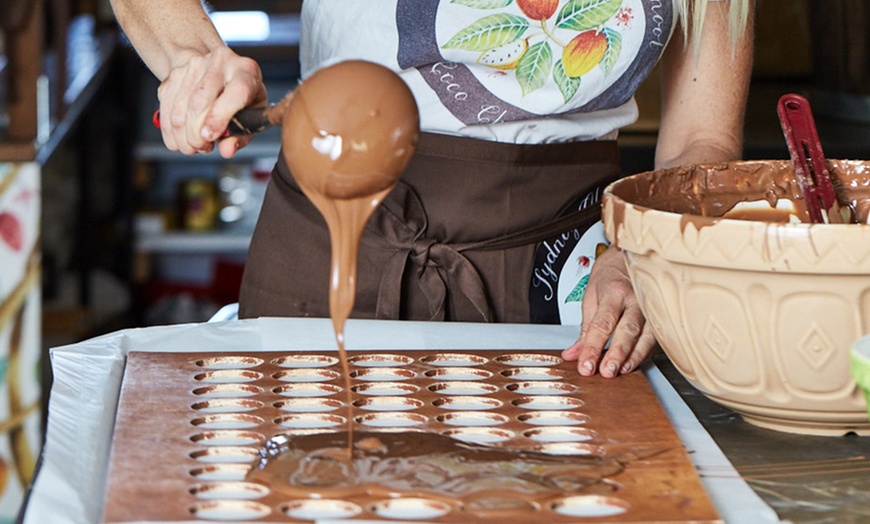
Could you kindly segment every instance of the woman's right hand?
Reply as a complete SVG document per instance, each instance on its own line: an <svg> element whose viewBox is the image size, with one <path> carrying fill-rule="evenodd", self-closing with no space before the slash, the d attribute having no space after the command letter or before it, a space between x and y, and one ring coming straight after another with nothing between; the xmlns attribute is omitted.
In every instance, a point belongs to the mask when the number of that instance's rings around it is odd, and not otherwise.
<svg viewBox="0 0 870 524"><path fill-rule="evenodd" d="M225 158L230 158L250 141L251 136L235 137L222 137L234 114L247 107L266 106L267 95L260 68L254 60L237 54L227 46L219 46L204 54L194 53L183 56L173 65L165 79L158 88L158 98L160 102L160 127L165 145L171 150L190 155L211 152L217 144L220 155Z"/></svg>

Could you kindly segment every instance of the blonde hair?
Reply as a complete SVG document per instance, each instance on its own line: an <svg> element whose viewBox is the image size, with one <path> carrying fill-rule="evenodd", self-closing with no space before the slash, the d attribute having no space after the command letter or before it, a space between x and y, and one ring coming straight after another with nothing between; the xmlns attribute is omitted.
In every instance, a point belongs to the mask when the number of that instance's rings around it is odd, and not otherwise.
<svg viewBox="0 0 870 524"><path fill-rule="evenodd" d="M693 41L693 47L697 53L700 43L700 37L702 33L707 10L707 4L711 1L726 1L730 4L728 9L729 27L729 33L732 43L735 43L746 30L750 15L750 9L754 0L678 0L679 20L682 26L684 39Z"/></svg>

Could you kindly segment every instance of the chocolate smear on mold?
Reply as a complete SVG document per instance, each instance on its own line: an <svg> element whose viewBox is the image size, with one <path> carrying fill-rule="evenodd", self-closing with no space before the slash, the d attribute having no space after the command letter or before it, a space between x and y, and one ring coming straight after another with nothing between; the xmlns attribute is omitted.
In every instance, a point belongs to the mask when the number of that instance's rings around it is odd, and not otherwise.
<svg viewBox="0 0 870 524"><path fill-rule="evenodd" d="M466 510L476 508L488 511L513 511L519 506L530 507L565 493L606 495L618 490L618 485L609 479L623 471L626 464L660 454L664 449L639 449L614 457L595 455L566 456L468 443L433 432L359 432L350 462L342 458L347 435L342 432L273 437L261 451L261 458L249 474L247 480L260 483L287 498L313 497L341 499L420 496L453 504L462 503Z"/></svg>

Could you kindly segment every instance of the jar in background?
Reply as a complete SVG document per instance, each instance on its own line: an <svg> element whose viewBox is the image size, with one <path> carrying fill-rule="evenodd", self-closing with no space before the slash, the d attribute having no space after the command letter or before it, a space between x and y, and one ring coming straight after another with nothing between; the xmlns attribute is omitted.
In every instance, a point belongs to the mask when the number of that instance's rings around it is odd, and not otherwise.
<svg viewBox="0 0 870 524"><path fill-rule="evenodd" d="M206 231L214 229L218 212L218 206L217 189L215 183L211 180L200 178L190 178L180 183L179 193L179 223L182 229L193 231Z"/></svg>

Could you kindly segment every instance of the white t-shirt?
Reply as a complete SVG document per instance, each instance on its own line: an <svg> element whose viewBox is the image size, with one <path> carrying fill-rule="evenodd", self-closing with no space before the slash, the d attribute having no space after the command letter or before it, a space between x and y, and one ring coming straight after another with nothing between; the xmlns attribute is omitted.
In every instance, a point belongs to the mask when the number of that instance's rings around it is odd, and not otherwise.
<svg viewBox="0 0 870 524"><path fill-rule="evenodd" d="M638 119L633 94L657 62L675 27L676 0L305 0L302 10L301 61L303 79L319 68L344 60L362 59L380 63L398 72L410 87L419 105L422 131L473 137L502 142L531 144L616 138L618 130Z"/></svg>

